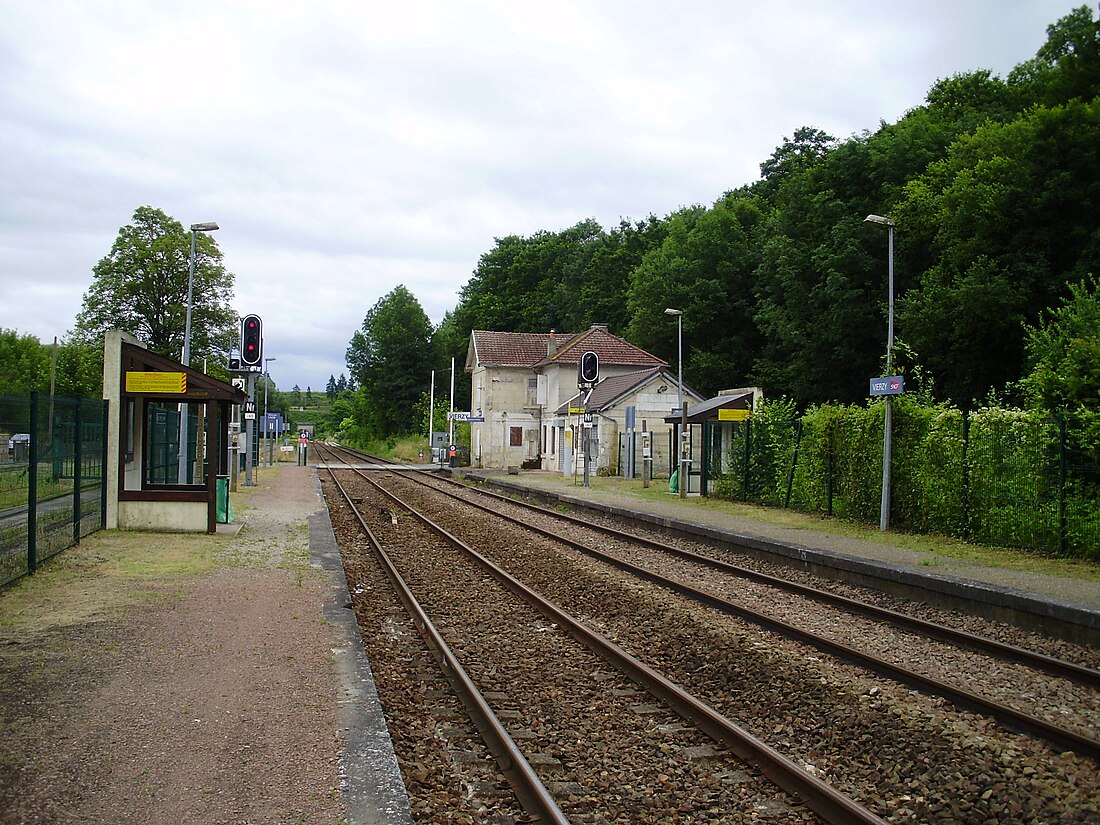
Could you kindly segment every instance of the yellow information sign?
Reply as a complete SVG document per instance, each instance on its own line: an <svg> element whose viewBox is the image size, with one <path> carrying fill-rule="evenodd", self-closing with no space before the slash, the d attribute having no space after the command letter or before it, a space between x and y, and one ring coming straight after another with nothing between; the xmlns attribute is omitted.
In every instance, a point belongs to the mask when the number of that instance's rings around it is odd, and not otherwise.
<svg viewBox="0 0 1100 825"><path fill-rule="evenodd" d="M126 371L125 388L127 392L144 393L162 393L181 394L187 391L186 373L180 372L136 372Z"/></svg>
<svg viewBox="0 0 1100 825"><path fill-rule="evenodd" d="M587 411L585 407L568 407L568 414L581 414Z"/></svg>
<svg viewBox="0 0 1100 825"><path fill-rule="evenodd" d="M718 421L744 421L750 419L750 411L746 409L720 409L718 412Z"/></svg>

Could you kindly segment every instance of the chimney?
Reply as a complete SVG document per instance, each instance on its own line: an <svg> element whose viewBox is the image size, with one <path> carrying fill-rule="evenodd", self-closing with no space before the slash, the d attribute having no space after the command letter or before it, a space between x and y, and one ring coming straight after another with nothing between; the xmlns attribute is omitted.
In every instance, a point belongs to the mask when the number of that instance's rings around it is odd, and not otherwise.
<svg viewBox="0 0 1100 825"><path fill-rule="evenodd" d="M605 332L609 332L609 325L606 323L594 323L590 326L592 330L599 330Z"/></svg>
<svg viewBox="0 0 1100 825"><path fill-rule="evenodd" d="M547 357L552 357L556 350L555 332L552 328L549 333L547 348Z"/></svg>

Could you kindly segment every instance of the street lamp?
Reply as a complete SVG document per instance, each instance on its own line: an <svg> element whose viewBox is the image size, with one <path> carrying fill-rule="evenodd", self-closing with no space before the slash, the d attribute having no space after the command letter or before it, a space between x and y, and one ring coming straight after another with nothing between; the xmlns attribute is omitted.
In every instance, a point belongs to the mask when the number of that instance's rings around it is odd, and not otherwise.
<svg viewBox="0 0 1100 825"><path fill-rule="evenodd" d="M880 530L884 531L889 529L890 523L892 446L892 395L886 395L885 400L882 488L880 508ZM886 371L888 376L892 374L892 347L894 336L894 290L893 267L893 245L895 222L887 217L872 214L865 217L864 221L888 227L888 332L886 356Z"/></svg>
<svg viewBox="0 0 1100 825"><path fill-rule="evenodd" d="M664 314L677 317L678 331L678 401L681 413L679 472L678 494L681 499L686 499L687 473L687 462L685 456L687 419L685 402L684 398L683 375L682 322L683 314L682 310L671 308L665 308Z"/></svg>
<svg viewBox="0 0 1100 825"><path fill-rule="evenodd" d="M270 383L270 378L267 364L278 359L275 357L264 357L264 375L265 379L264 386L264 438L268 448L268 467L273 464L272 444L268 439L268 433L271 429L271 425L268 419L268 387Z"/></svg>
<svg viewBox="0 0 1100 825"><path fill-rule="evenodd" d="M196 232L211 232L219 229L218 224L214 222L193 223L190 228L191 232L188 285L185 320L185 329L182 356L182 363L186 366L190 366L191 345L190 347L193 285L196 251ZM188 444L188 406L185 402L181 407L180 430L179 441L178 484L187 484Z"/></svg>

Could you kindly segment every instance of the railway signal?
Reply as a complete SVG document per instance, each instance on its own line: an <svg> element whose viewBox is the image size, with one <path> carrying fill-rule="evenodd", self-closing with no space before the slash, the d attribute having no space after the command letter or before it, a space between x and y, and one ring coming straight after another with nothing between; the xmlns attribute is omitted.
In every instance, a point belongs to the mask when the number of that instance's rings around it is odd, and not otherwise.
<svg viewBox="0 0 1100 825"><path fill-rule="evenodd" d="M241 362L243 366L250 367L259 366L262 361L262 322L259 316L251 314L244 317L242 321L241 344L240 348Z"/></svg>
<svg viewBox="0 0 1100 825"><path fill-rule="evenodd" d="M583 353L580 360L578 371L578 384L581 389L591 389L599 380L599 358L596 352L590 350Z"/></svg>

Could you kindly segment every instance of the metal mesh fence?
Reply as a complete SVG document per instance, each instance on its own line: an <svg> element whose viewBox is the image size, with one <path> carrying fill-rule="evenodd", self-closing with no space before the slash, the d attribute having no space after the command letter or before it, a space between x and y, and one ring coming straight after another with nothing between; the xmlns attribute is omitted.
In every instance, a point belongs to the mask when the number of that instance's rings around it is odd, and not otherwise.
<svg viewBox="0 0 1100 825"><path fill-rule="evenodd" d="M909 405L895 408L891 525L900 529L951 535L990 544L1036 550L1047 554L1083 558L1100 558L1100 420L1086 415L1061 414L1052 416L1014 410L988 409L967 415L957 410ZM712 494L725 498L823 513L870 523L877 522L880 508L883 429L881 411L872 406L780 420L766 417L730 426L721 450L713 449L707 462ZM717 445L716 429L706 436Z"/></svg>
<svg viewBox="0 0 1100 825"><path fill-rule="evenodd" d="M40 562L79 541L83 537L103 527L105 516L105 486L104 473L106 400L51 396L32 393L30 397L0 396L0 436L6 448L0 458L0 585L32 572Z"/></svg>

